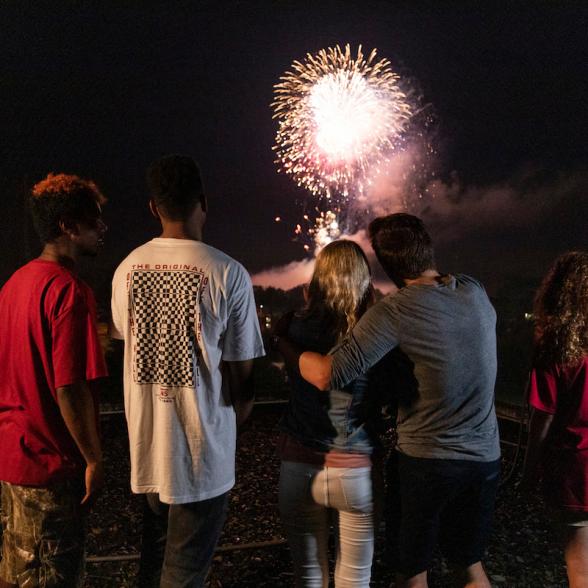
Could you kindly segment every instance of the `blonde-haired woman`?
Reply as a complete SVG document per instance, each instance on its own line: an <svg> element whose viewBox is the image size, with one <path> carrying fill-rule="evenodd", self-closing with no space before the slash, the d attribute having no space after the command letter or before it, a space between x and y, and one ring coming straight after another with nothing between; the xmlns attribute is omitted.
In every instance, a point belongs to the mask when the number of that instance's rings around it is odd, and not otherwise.
<svg viewBox="0 0 588 588"><path fill-rule="evenodd" d="M529 402L532 409L528 444L522 483L524 489L533 488L540 465L543 478L542 489L545 500L553 512L556 525L562 535L569 582L571 588L588 587L588 252L570 252L559 257L543 281L535 300L536 335L534 368L531 377Z"/></svg>
<svg viewBox="0 0 588 588"><path fill-rule="evenodd" d="M297 586L325 588L329 585L327 545L332 514L336 516L335 527L337 531L335 581L337 588L369 586L374 544L374 504L372 488L372 455L377 442L376 428L381 412L369 374L359 378L342 390L320 392L301 378L295 369L291 371L291 400L281 422L279 451L282 462L280 475L279 498L280 513L292 554ZM307 303L303 310L292 317L287 332L288 339L301 349L326 353L350 331L371 302L373 294L369 264L359 245L351 241L341 240L327 245L317 256L315 267L307 292Z"/></svg>

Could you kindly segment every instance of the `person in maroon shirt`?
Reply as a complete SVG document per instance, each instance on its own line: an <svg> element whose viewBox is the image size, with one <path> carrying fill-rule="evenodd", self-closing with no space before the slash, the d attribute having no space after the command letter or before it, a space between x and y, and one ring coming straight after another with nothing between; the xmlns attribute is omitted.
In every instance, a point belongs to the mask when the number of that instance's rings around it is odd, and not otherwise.
<svg viewBox="0 0 588 588"><path fill-rule="evenodd" d="M79 586L83 577L85 528L84 516L103 484L104 477L97 419L97 400L92 384L107 373L96 329L96 306L92 290L75 274L75 262L81 256L95 256L101 246L106 227L101 218L101 208L104 198L95 184L73 175L51 175L33 187L31 202L33 218L44 247L40 256L15 272L0 291L0 479L2 483L2 559L0 563L0 588L16 586Z"/></svg>
<svg viewBox="0 0 588 588"><path fill-rule="evenodd" d="M562 536L569 583L572 588L588 586L588 252L570 252L559 257L543 281L535 301L536 336L534 366L531 374L529 402L531 409L528 444L521 487L527 492L536 486L538 474L542 470L542 488L545 502L552 510L557 528Z"/></svg>

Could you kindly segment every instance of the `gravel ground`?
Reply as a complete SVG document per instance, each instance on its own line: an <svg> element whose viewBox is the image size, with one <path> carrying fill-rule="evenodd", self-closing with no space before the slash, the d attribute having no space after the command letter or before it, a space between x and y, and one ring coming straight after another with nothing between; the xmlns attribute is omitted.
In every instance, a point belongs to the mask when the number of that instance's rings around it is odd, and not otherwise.
<svg viewBox="0 0 588 588"><path fill-rule="evenodd" d="M277 515L277 487L279 463L274 453L277 431L278 412L274 410L255 413L249 429L239 439L237 484L232 493L230 513L220 543L221 549L215 557L209 580L210 588L286 587L294 585L288 549L281 541L283 537ZM552 588L567 585L561 551L554 540L540 499L523 501L517 494L514 487L520 470L519 459L511 477L501 488L498 499L495 529L485 562L493 587ZM101 556L137 553L139 547L141 501L128 490L128 462L124 422L122 418L115 416L105 420L103 431L107 449L107 470L109 486L90 518L89 554ZM105 563L88 563L85 587L94 588L137 586L134 580L137 569L136 561ZM371 586L389 587L394 575L386 564L382 538L379 538ZM451 587L449 570L438 556L430 572L430 586L440 588ZM512 450L505 449L504 470L507 474L513 465ZM262 548L251 548L246 545L263 541L271 544Z"/></svg>

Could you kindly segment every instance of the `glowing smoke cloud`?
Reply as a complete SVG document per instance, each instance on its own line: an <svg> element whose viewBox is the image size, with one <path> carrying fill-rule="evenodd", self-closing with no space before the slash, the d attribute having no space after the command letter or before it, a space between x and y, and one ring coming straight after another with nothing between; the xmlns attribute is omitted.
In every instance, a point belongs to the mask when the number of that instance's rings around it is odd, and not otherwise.
<svg viewBox="0 0 588 588"><path fill-rule="evenodd" d="M281 82L275 86L274 117L279 123L275 148L279 170L291 176L297 184L320 198L325 209L316 208L317 216L308 231L319 248L340 236L343 230L342 224L349 201L363 198L375 170L385 161L399 144L412 114L411 106L399 86L399 77L391 68L388 59L376 60L375 48L366 59L360 45L356 56L351 55L350 45L343 50L338 46L319 51L316 55L307 54L304 62L295 61L290 71L280 78Z"/></svg>

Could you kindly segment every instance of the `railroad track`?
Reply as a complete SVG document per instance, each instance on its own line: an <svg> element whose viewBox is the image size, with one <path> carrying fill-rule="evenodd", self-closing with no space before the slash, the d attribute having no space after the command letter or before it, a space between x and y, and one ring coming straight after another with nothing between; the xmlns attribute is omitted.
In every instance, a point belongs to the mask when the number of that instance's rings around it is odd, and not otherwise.
<svg viewBox="0 0 588 588"><path fill-rule="evenodd" d="M526 436L527 414L523 407L497 403L497 414L500 430L503 455L511 454L509 472L505 477L509 477L516 465L517 459L525 445ZM222 545L217 548L217 554L230 551L269 548L285 543L285 539L280 538L269 541L264 541ZM98 564L108 562L118 562L133 561L139 558L138 552L117 555L101 556L87 556L88 563ZM270 411L279 410L286 404L288 400L262 400L255 402L255 411ZM125 416L122 406L106 406L100 412L101 417L106 418Z"/></svg>

